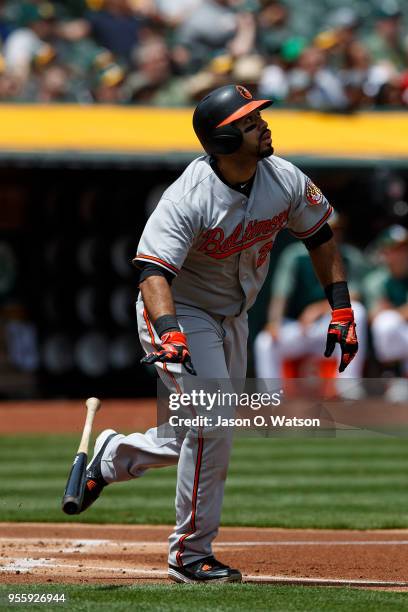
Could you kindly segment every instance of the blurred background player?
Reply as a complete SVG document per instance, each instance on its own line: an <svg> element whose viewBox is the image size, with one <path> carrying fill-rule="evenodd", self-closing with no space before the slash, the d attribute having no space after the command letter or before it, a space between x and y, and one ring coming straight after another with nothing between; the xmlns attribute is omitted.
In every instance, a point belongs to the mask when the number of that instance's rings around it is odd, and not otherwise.
<svg viewBox="0 0 408 612"><path fill-rule="evenodd" d="M277 379L282 377L282 368L284 360L304 358L309 359L323 355L327 326L330 320L330 308L321 285L318 280L313 269L308 252L302 242L296 242L286 247L277 261L275 273L272 284L267 324L255 339L254 350L256 377L264 379ZM362 255L359 250L343 241L344 221L336 212L329 221L345 265L352 304L359 336L359 352L346 370L337 376L344 378L362 378L367 346L366 311L361 301L361 285L366 269Z"/></svg>
<svg viewBox="0 0 408 612"><path fill-rule="evenodd" d="M364 289L371 325L371 332L375 353L384 370L390 369L404 377L408 377L408 231L400 225L394 225L382 232L376 242L377 250L382 266L372 271L365 280ZM385 398L391 401L400 402L408 401L408 380L397 380L390 382Z"/></svg>

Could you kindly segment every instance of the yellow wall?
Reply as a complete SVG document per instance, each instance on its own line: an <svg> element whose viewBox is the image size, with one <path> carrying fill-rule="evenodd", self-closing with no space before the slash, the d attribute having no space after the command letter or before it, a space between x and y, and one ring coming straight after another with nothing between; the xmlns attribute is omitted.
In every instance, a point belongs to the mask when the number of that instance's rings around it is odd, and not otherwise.
<svg viewBox="0 0 408 612"><path fill-rule="evenodd" d="M32 105L0 105L0 151L10 150L19 151L86 151L126 153L142 153L201 151L191 126L192 109L164 109L98 106L83 107L75 105L52 106ZM310 155L353 158L380 157L397 158L408 157L408 113L401 112L387 113L363 113L350 116L321 114L312 112L274 110L263 112L272 130L275 152L282 155Z"/></svg>

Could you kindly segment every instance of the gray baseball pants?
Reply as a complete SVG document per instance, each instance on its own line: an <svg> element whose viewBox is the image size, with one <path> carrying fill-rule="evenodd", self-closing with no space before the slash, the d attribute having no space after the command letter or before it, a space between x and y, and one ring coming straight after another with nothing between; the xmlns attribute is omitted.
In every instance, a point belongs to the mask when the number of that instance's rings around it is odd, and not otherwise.
<svg viewBox="0 0 408 612"><path fill-rule="evenodd" d="M225 431L223 437L206 436L206 431L191 427L184 435L163 439L156 428L151 428L145 434L134 433L127 436L115 437L107 447L102 459L102 476L109 483L141 477L147 469L177 464L176 511L176 526L169 538L169 564L182 566L212 554L212 543L218 532L232 440L232 427ZM195 307L176 304L177 317L182 330L187 336L193 364L200 378L216 380L244 379L246 374L248 325L246 312L237 317L214 317ZM145 351L152 352L160 340L149 321L140 296L137 305L137 315L140 340ZM156 364L160 377L171 392L180 392L187 375L185 369L179 364Z"/></svg>

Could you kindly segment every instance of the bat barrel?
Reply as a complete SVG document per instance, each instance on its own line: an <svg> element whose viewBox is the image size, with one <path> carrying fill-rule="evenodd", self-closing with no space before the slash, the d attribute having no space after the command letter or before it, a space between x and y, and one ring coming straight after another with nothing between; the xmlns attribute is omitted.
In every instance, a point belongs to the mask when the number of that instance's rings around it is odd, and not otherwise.
<svg viewBox="0 0 408 612"><path fill-rule="evenodd" d="M62 509L64 513L71 515L79 513L82 505L86 480L85 473L86 475L87 453L81 452L76 455L68 479L62 502Z"/></svg>

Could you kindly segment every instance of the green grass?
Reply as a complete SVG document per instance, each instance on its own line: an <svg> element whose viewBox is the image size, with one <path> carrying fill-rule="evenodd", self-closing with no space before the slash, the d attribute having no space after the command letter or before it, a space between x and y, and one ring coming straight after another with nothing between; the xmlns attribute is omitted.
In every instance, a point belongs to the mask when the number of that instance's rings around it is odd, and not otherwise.
<svg viewBox="0 0 408 612"><path fill-rule="evenodd" d="M405 439L377 437L356 439L286 439L240 438L235 441L226 489L222 521L224 525L241 525L316 528L389 528L408 527L408 446ZM61 512L60 503L68 472L77 444L77 436L36 436L2 437L0 441L0 478L2 489L0 501L0 521L75 521L127 523L174 524L175 467L152 470L141 479L109 486L99 501L86 513L77 517L68 517Z"/></svg>
<svg viewBox="0 0 408 612"><path fill-rule="evenodd" d="M250 609L289 612L293 611L312 612L320 610L327 612L348 610L354 612L375 612L382 610L400 612L408 609L408 597L403 593L362 590L347 588L296 587L261 585L218 585L206 586L172 585L122 586L107 585L103 586L41 585L18 587L10 585L0 585L0 609L46 610L52 612L60 610L81 611L92 611L99 610L113 612L132 610L176 612L193 609L202 612L211 612L231 610L246 612ZM8 605L8 594L13 592L26 593L66 593L67 604Z"/></svg>

